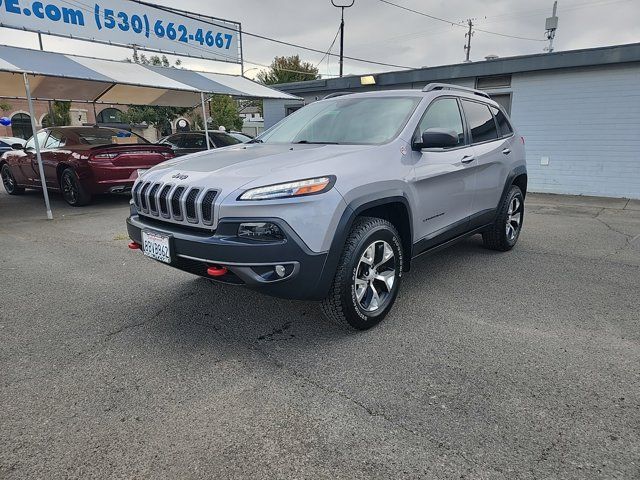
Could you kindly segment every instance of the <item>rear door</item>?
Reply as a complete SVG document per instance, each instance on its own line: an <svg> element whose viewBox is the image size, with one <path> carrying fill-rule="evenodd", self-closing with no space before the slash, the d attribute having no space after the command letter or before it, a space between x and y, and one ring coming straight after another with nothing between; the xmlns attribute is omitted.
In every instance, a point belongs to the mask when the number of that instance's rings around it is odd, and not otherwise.
<svg viewBox="0 0 640 480"><path fill-rule="evenodd" d="M477 166L477 177L476 190L473 202L473 227L490 222L498 205L504 186L507 174L507 164L509 153L509 138L501 138L497 125L489 105L482 102L465 99L462 99L463 109L470 132L472 144Z"/></svg>
<svg viewBox="0 0 640 480"><path fill-rule="evenodd" d="M472 149L468 143L463 119L458 99L454 97L439 97L430 104L422 118L414 135L419 138L424 131L430 128L438 128L454 131L458 136L458 144L454 147L424 150L412 153L416 159L415 168L415 188L419 198L420 220L414 227L421 241L420 248L427 248L465 232L468 227L468 219L472 208L473 194L475 187L475 169Z"/></svg>

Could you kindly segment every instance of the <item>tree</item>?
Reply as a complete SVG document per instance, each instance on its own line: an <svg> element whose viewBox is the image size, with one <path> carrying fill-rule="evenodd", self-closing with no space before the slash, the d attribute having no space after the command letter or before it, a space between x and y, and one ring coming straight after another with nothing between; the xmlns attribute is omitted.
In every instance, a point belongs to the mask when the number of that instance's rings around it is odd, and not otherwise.
<svg viewBox="0 0 640 480"><path fill-rule="evenodd" d="M185 114L191 109L182 107L148 106L130 105L127 112L123 116L123 121L132 124L140 124L145 123L161 130L168 123ZM139 55L135 50L132 59L127 59L127 61L144 65L171 67L169 60L165 55L160 56L156 55L147 57L143 54ZM181 64L181 60L176 60L173 67L179 67Z"/></svg>
<svg viewBox="0 0 640 480"><path fill-rule="evenodd" d="M286 57L275 57L268 70L262 70L257 74L256 79L261 83L268 85L319 79L320 77L318 69L312 64L308 62L303 62L298 55Z"/></svg>
<svg viewBox="0 0 640 480"><path fill-rule="evenodd" d="M52 101L51 112L53 114L53 118L54 122L51 121L49 112L43 118L42 123L43 127L56 126L66 126L71 124L71 113L70 115L71 102L67 101Z"/></svg>
<svg viewBox="0 0 640 480"><path fill-rule="evenodd" d="M241 130L243 126L243 121L238 112L238 106L236 101L231 97L227 95L215 95L210 98L209 107L210 115L212 119L213 125L216 130L219 126L223 126L228 130Z"/></svg>

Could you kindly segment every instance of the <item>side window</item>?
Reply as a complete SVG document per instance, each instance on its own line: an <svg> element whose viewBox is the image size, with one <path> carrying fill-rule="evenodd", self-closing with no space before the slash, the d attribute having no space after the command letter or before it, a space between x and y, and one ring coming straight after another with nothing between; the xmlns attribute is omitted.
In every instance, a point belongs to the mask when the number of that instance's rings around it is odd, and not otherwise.
<svg viewBox="0 0 640 480"><path fill-rule="evenodd" d="M175 148L179 148L182 135L170 135L164 139L162 143L170 146Z"/></svg>
<svg viewBox="0 0 640 480"><path fill-rule="evenodd" d="M469 101L463 99L462 102L472 138L472 143L478 143L486 141L494 140L498 138L498 133L494 119L487 105L475 102Z"/></svg>
<svg viewBox="0 0 640 480"><path fill-rule="evenodd" d="M497 122L500 136L504 137L512 134L513 130L505 114L499 108L491 107L492 112Z"/></svg>
<svg viewBox="0 0 640 480"><path fill-rule="evenodd" d="M181 148L198 149L206 149L206 140L203 134L185 134L181 143Z"/></svg>
<svg viewBox="0 0 640 480"><path fill-rule="evenodd" d="M458 136L458 146L465 144L463 123L456 98L444 98L435 101L429 106L419 125L417 134L420 135L426 130L432 128L436 128L450 130L454 131Z"/></svg>
<svg viewBox="0 0 640 480"><path fill-rule="evenodd" d="M38 142L41 149L44 149L45 141L49 132L45 130L38 132L36 136L37 136ZM35 141L33 136L32 138L30 138L26 145L27 150L28 149L35 149Z"/></svg>
<svg viewBox="0 0 640 480"><path fill-rule="evenodd" d="M64 137L60 131L52 131L49 136L44 147L46 149L57 149L62 147L65 145L65 141Z"/></svg>
<svg viewBox="0 0 640 480"><path fill-rule="evenodd" d="M216 132L210 132L210 137L213 141L217 147L223 147L236 144L241 143L241 142L230 135Z"/></svg>

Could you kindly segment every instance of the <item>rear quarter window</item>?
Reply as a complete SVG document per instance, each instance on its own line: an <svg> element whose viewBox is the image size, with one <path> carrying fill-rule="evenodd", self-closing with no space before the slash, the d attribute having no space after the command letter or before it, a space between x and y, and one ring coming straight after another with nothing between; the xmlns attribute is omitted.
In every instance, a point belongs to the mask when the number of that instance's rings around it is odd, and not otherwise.
<svg viewBox="0 0 640 480"><path fill-rule="evenodd" d="M499 109L495 107L491 107L492 112L495 118L498 125L499 135L502 137L508 136L513 133L513 129L510 124L505 114Z"/></svg>
<svg viewBox="0 0 640 480"><path fill-rule="evenodd" d="M471 134L473 143L479 143L498 139L498 133L496 123L488 105L463 99L462 100L463 107Z"/></svg>

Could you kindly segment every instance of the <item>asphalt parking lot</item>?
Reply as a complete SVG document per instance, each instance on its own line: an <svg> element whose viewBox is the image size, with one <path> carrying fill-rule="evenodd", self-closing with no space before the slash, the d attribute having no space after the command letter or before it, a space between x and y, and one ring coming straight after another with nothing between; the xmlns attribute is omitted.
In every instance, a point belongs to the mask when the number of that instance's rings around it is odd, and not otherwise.
<svg viewBox="0 0 640 480"><path fill-rule="evenodd" d="M128 249L125 224L127 197L105 198L88 207L73 210L53 195L55 221L46 221L40 194L12 197L0 192L0 317L0 478L505 478L640 478L640 204L635 202L534 195L529 198L523 235L514 251L502 255L482 249L477 236L436 256L419 259L406 277L394 311L383 324L366 333L347 333L325 320L316 304L273 299L241 288L221 286L156 263Z"/></svg>

